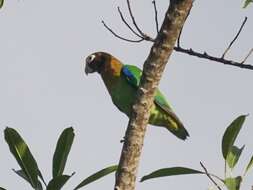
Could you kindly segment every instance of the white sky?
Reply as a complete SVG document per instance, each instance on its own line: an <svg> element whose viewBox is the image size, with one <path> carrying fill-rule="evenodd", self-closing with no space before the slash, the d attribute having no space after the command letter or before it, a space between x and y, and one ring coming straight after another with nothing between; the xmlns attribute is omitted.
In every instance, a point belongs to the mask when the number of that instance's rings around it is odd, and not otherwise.
<svg viewBox="0 0 253 190"><path fill-rule="evenodd" d="M151 44L147 42L136 44L121 41L112 36L101 24L101 18L119 33L131 38L131 34L121 22L117 12L117 5L121 6L123 12L127 13L125 0L115 1L111 0L105 1L94 0L90 1L77 0L72 2L56 0L52 1L12 0L6 2L0 13L1 32L0 41L0 134L0 185L8 189L31 189L29 185L10 170L19 168L3 138L3 130L7 126L17 129L26 141L38 162L39 166L47 181L51 178L51 162L57 138L63 129L70 126L74 126L76 137L66 167L65 174L70 174L75 171L75 175L66 185L64 189L71 189L87 176L109 165L117 164L122 146L119 142L122 138L128 122L128 118L114 107L101 79L97 74L85 76L83 69L84 58L92 52L101 50L109 52L127 64L134 64L141 67L148 54ZM234 174L239 175L253 153L253 104L252 100L253 94L252 84L253 78L253 71L242 69L200 59L179 53L174 53L170 60L162 79L160 88L168 98L176 112L184 123L190 134L190 139L185 142L178 140L164 129L153 127L148 128L139 171L139 178L144 175L162 167L185 166L201 169L198 161L202 161L211 172L223 177L223 161L220 147L222 135L228 124L237 116L241 114L250 114L239 136L238 145L247 144ZM194 6L186 24L181 39L182 46L189 47L201 51L205 50L214 55L220 56L237 31L245 16L248 16L248 21L239 38L227 56L228 59L242 60L252 46L253 13L250 5L248 9L242 9L242 1L215 0L211 1L195 1ZM206 189L212 185L206 176L199 176L195 175L161 178L137 184L137 189ZM133 10L137 21L144 32L154 36L155 28L151 1L140 0L132 2ZM110 175L97 182L86 187L86 189L112 189L114 184L114 175ZM157 1L160 24L169 1ZM244 182L242 189L250 189L253 179L253 170ZM253 55L246 62L253 64Z"/></svg>

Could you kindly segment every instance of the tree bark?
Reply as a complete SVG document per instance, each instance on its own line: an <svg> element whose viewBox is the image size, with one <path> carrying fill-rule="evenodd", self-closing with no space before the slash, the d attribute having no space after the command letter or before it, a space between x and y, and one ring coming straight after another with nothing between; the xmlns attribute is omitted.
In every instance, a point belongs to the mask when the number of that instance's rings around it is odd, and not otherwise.
<svg viewBox="0 0 253 190"><path fill-rule="evenodd" d="M135 188L136 176L138 167L146 129L150 114L149 111L152 105L155 91L158 85L167 62L173 50L176 41L182 28L188 13L192 5L192 0L171 0L162 25L154 43L150 51L149 55L144 63L143 73L137 93L135 102L133 106L131 115L126 132L125 139L119 163L119 167L116 176L115 190L134 190Z"/></svg>

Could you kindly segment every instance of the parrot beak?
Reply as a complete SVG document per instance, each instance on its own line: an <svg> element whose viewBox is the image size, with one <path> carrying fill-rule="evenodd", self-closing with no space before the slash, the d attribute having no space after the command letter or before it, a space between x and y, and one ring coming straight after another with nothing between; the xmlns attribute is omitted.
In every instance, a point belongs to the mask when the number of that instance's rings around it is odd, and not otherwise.
<svg viewBox="0 0 253 190"><path fill-rule="evenodd" d="M86 64L85 67L85 72L87 76L88 74L93 72L93 69L88 66L90 65Z"/></svg>

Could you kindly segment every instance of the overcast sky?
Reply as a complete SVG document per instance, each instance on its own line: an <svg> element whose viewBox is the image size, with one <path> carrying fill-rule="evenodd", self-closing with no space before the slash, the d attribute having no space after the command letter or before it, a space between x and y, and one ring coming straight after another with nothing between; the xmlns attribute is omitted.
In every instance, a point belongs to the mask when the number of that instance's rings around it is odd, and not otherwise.
<svg viewBox="0 0 253 190"><path fill-rule="evenodd" d="M0 34L0 137L0 185L10 190L19 189L31 189L29 185L10 170L19 168L4 140L3 131L7 126L17 129L26 141L38 162L39 166L47 181L51 178L51 162L57 138L64 128L73 126L76 134L75 140L66 167L65 174L70 174L75 171L75 175L66 185L64 189L69 190L90 174L107 166L118 163L122 145L120 141L123 136L129 119L115 108L101 79L96 73L85 77L83 67L85 57L95 51L105 51L112 54L126 64L134 64L141 67L148 54L152 44L148 42L137 44L124 42L112 36L101 24L102 19L119 33L127 37L134 37L122 23L117 12L117 6L121 6L122 11L127 15L127 8L124 0L63 1L57 0L53 1L11 0L5 2L4 8L0 10L0 21L1 25ZM180 117L190 134L190 138L184 142L176 138L166 130L150 126L147 131L139 172L139 178L144 175L154 170L165 167L184 166L200 169L199 161L203 161L209 171L223 177L224 163L221 152L221 139L225 129L235 117L241 114L250 114L238 138L237 145L247 144L235 172L235 176L241 174L244 167L248 162L253 152L253 104L252 100L253 94L252 82L253 78L253 71L242 69L200 59L183 54L174 52L167 66L159 87L171 103L176 113ZM226 58L240 61L252 47L253 16L252 5L246 9L242 9L242 0L216 0L210 1L196 0L191 13L185 25L181 39L182 46L220 56L234 36L245 16L248 16L248 21L240 36ZM212 185L206 176L193 175L161 178L137 184L137 189L206 189ZM151 0L132 1L133 11L137 21L145 33L154 36L155 32L154 13ZM85 188L90 190L101 189L113 189L115 175L111 175ZM157 1L159 22L161 23L168 5L168 1ZM253 179L253 170L243 183L243 189L250 189ZM253 55L248 59L247 64L253 64Z"/></svg>

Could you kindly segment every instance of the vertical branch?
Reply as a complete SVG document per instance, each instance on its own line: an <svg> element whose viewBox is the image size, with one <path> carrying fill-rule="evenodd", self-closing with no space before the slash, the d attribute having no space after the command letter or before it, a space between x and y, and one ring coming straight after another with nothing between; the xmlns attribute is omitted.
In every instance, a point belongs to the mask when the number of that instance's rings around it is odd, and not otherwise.
<svg viewBox="0 0 253 190"><path fill-rule="evenodd" d="M146 128L149 118L149 111L153 103L154 94L160 80L166 64L172 52L180 31L184 23L189 10L192 5L192 0L171 0L161 28L146 60L144 63L143 73L137 93L135 102L133 106L125 137L125 138L118 169L116 176L115 190L134 190L135 186L136 176L145 134Z"/></svg>
<svg viewBox="0 0 253 190"><path fill-rule="evenodd" d="M228 51L229 51L233 44L236 40L240 34L247 20L247 18L246 16L239 29L239 30L234 38L230 43L226 50L224 52L222 56L223 59Z"/></svg>
<svg viewBox="0 0 253 190"><path fill-rule="evenodd" d="M156 1L154 0L152 1L154 8L155 15L155 19L156 29L157 33L159 33L159 29L158 18L158 14L157 10Z"/></svg>

